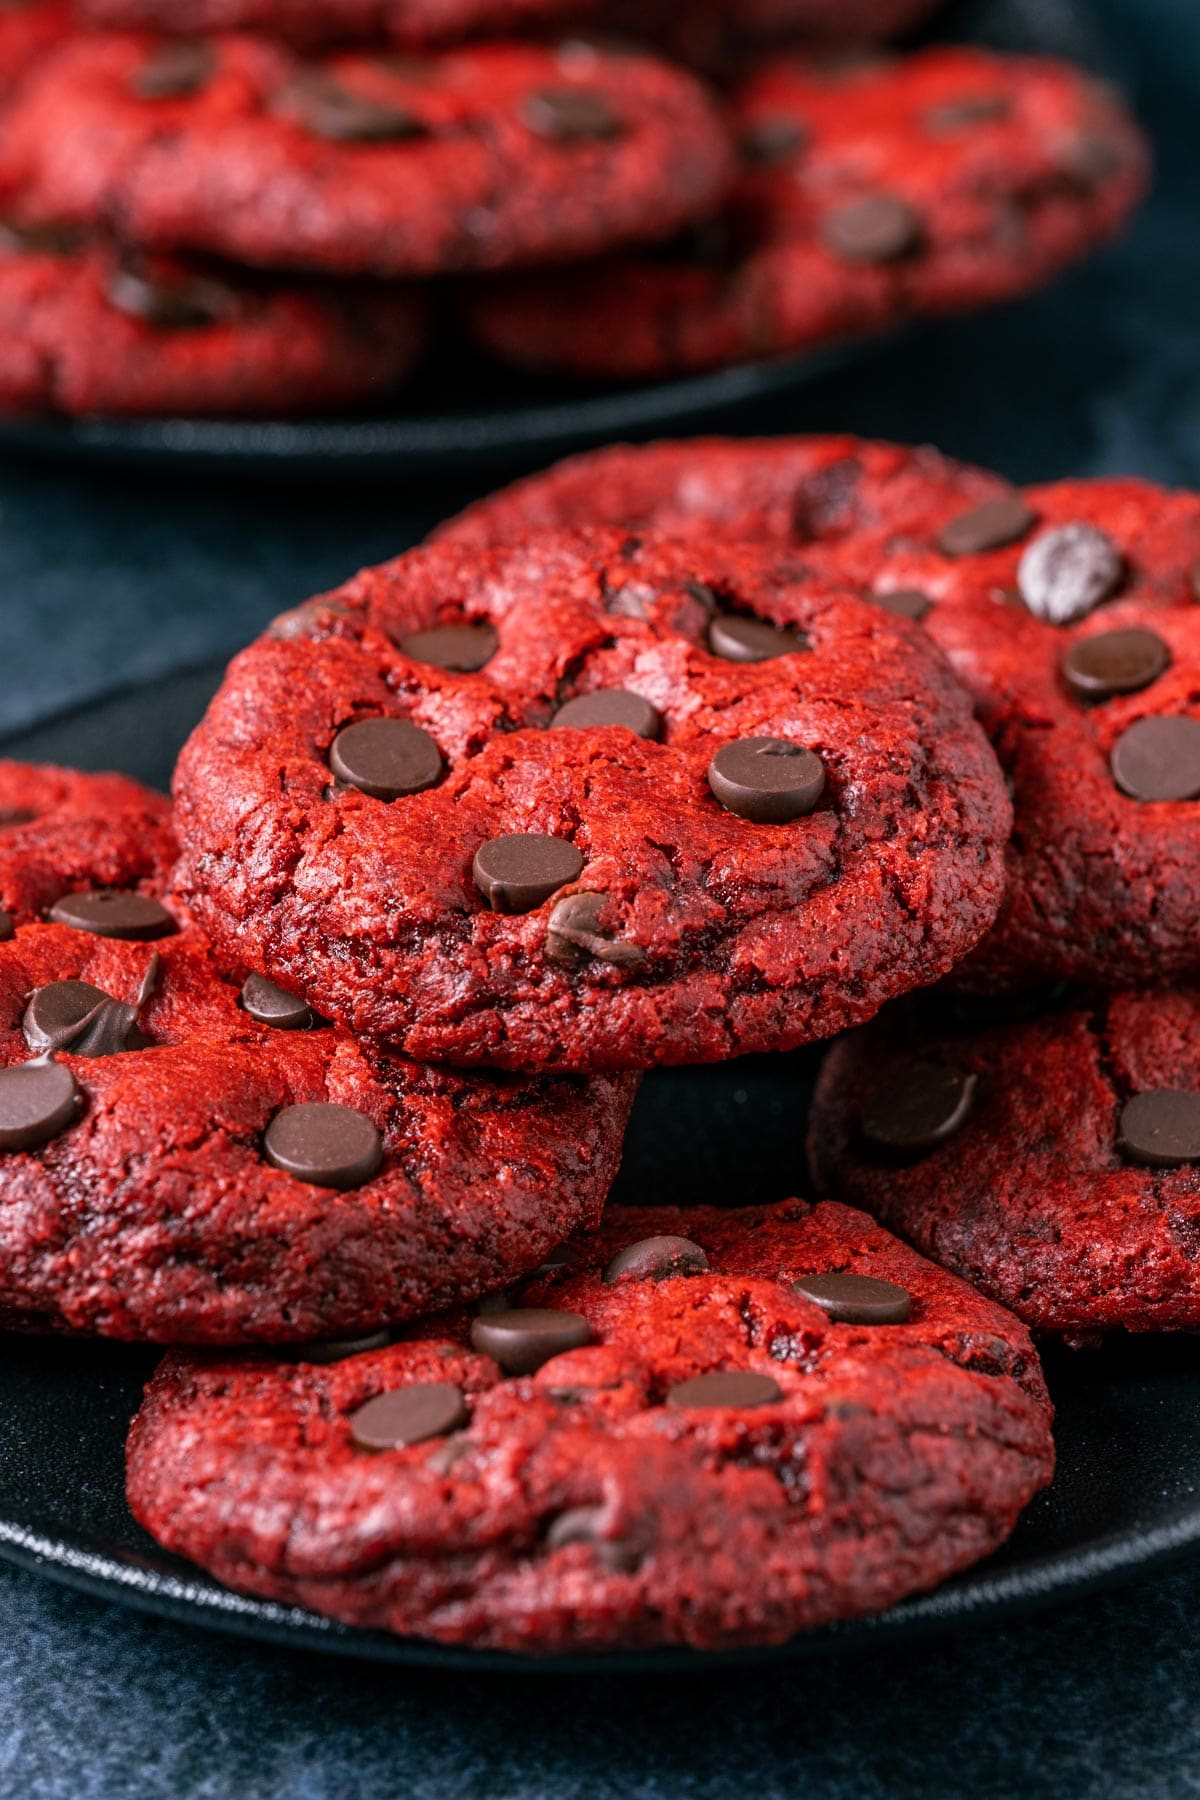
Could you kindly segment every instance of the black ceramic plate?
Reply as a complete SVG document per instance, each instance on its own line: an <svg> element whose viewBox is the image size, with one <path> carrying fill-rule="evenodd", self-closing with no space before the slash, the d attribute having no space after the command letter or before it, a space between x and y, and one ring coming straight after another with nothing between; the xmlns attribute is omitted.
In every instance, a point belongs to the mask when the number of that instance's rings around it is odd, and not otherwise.
<svg viewBox="0 0 1200 1800"><path fill-rule="evenodd" d="M990 1619L1137 1572L1200 1543L1200 1339L1117 1341L1096 1354L1051 1351L1046 1368L1058 1410L1059 1473L1052 1489L1035 1502L1002 1552L972 1572L877 1618L809 1635L779 1650L706 1657L686 1652L532 1660L446 1649L343 1628L303 1612L234 1595L158 1549L129 1516L123 1497L122 1441L155 1353L113 1345L78 1345L8 1337L0 1355L0 1555L87 1591L180 1619L296 1646L385 1661L437 1666L597 1669L674 1668L791 1657ZM637 1104L615 1200L636 1201L665 1190L696 1203L738 1204L779 1199L804 1189L804 1117L816 1052L703 1069L662 1072L647 1078ZM219 667L210 666L71 715L2 745L4 753L95 768L115 766L164 786L179 744L220 677Z"/></svg>
<svg viewBox="0 0 1200 1800"><path fill-rule="evenodd" d="M405 393L403 414L292 421L41 419L0 421L0 452L177 469L281 476L428 473L451 467L530 464L613 439L714 428L755 406L801 389L849 363L858 362L886 339L879 337L834 345L805 355L637 387L597 387L511 374L458 353L424 376ZM936 35L949 40L975 40L1001 49L1032 50L1067 56L1131 85L1131 57L1097 23L1089 0L959 0L939 17Z"/></svg>

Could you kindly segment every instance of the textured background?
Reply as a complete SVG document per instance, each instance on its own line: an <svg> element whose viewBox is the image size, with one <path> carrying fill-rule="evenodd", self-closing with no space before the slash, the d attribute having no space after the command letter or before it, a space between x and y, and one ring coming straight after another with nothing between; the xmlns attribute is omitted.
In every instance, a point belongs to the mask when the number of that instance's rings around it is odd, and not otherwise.
<svg viewBox="0 0 1200 1800"><path fill-rule="evenodd" d="M360 1669L244 1646L103 1606L0 1566L0 1793L23 1796L297 1796L299 1800L460 1797L464 1800L725 1800L726 1795L920 1797L1200 1795L1199 1571L1194 1566L1006 1628L892 1652L766 1672L651 1681L436 1677ZM1140 63L1140 105L1159 142L1158 195L1127 242L1050 292L1019 307L914 339L743 424L746 429L834 429L929 441L1023 479L1119 471L1200 486L1200 233L1195 188L1200 35L1198 0L1094 0ZM319 494L161 482L130 473L102 479L46 468L0 468L0 586L6 679L0 692L0 732L18 730L78 702L233 649L274 613L363 563L396 551L472 492L391 484Z"/></svg>

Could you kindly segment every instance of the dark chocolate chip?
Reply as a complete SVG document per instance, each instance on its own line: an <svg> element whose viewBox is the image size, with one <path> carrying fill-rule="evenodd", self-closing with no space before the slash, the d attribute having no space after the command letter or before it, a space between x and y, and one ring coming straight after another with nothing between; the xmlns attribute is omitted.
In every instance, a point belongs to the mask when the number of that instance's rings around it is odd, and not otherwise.
<svg viewBox="0 0 1200 1800"><path fill-rule="evenodd" d="M1098 187L1108 181L1124 167L1126 160L1126 153L1123 143L1114 136L1093 129L1081 131L1063 142L1061 153L1062 165L1066 172L1088 188Z"/></svg>
<svg viewBox="0 0 1200 1800"><path fill-rule="evenodd" d="M906 201L895 195L875 194L840 205L824 215L820 223L821 235L828 248L846 260L873 263L894 261L912 252L921 241L922 227L918 214Z"/></svg>
<svg viewBox="0 0 1200 1800"><path fill-rule="evenodd" d="M545 1259L528 1275L522 1278L525 1285L557 1275L576 1266L579 1261L579 1252L572 1244L563 1244L550 1251Z"/></svg>
<svg viewBox="0 0 1200 1800"><path fill-rule="evenodd" d="M469 1437L463 1433L458 1433L448 1437L437 1445L425 1460L426 1466L436 1473L444 1476L449 1474L456 1464L469 1454L471 1446Z"/></svg>
<svg viewBox="0 0 1200 1800"><path fill-rule="evenodd" d="M428 732L404 719L372 718L347 726L337 734L330 749L329 766L336 779L372 797L388 802L417 793L436 785L445 770L439 747Z"/></svg>
<svg viewBox="0 0 1200 1800"><path fill-rule="evenodd" d="M1068 648L1062 659L1062 672L1067 685L1075 695L1084 700L1097 701L1116 695L1140 691L1158 679L1170 664L1169 648L1156 633L1140 628L1126 628L1078 640Z"/></svg>
<svg viewBox="0 0 1200 1800"><path fill-rule="evenodd" d="M765 621L741 615L725 613L715 618L709 626L708 645L712 654L726 660L743 663L757 663L808 650L809 642L804 633L776 627Z"/></svg>
<svg viewBox="0 0 1200 1800"><path fill-rule="evenodd" d="M323 71L313 71L297 77L275 97L274 110L283 113L314 135L330 141L369 144L409 140L426 135L426 124L408 108L352 91Z"/></svg>
<svg viewBox="0 0 1200 1800"><path fill-rule="evenodd" d="M79 229L59 224L33 225L18 225L7 219L0 218L0 253L14 255L22 254L67 257L76 254L82 246L83 234Z"/></svg>
<svg viewBox="0 0 1200 1800"><path fill-rule="evenodd" d="M742 818L755 823L785 823L812 812L825 788L825 772L822 762L812 751L783 739L757 736L728 743L715 753L708 768L709 788L724 808Z"/></svg>
<svg viewBox="0 0 1200 1800"><path fill-rule="evenodd" d="M1027 535L1036 523L1036 515L1019 493L1015 491L981 503L948 522L939 533L938 546L944 554L952 557L981 554L1009 546Z"/></svg>
<svg viewBox="0 0 1200 1800"><path fill-rule="evenodd" d="M295 1352L296 1360L317 1365L331 1365L351 1357L385 1348L392 1342L391 1332L386 1328L355 1338L332 1340L317 1340L298 1347Z"/></svg>
<svg viewBox="0 0 1200 1800"><path fill-rule="evenodd" d="M606 936L599 928L599 919L608 899L607 894L582 892L566 896L555 904L548 920L544 953L550 961L568 967L578 966L591 957L615 966L634 967L646 962L646 954L639 945Z"/></svg>
<svg viewBox="0 0 1200 1800"><path fill-rule="evenodd" d="M241 988L241 1003L247 1014L257 1022L281 1030L310 1029L316 1021L316 1016L307 1002L279 987L259 974L250 974Z"/></svg>
<svg viewBox="0 0 1200 1800"><path fill-rule="evenodd" d="M41 1147L74 1122L82 1106L82 1095L68 1068L49 1060L39 1060L0 1070L0 1150L27 1151Z"/></svg>
<svg viewBox="0 0 1200 1800"><path fill-rule="evenodd" d="M15 925L11 914L0 908L0 942L5 942L11 940L15 933Z"/></svg>
<svg viewBox="0 0 1200 1800"><path fill-rule="evenodd" d="M136 97L149 100L185 98L200 92L215 73L216 61L210 47L199 42L179 41L158 45L150 52L130 78L129 87Z"/></svg>
<svg viewBox="0 0 1200 1800"><path fill-rule="evenodd" d="M176 922L163 906L153 899L131 892L119 890L86 890L63 895L49 911L48 918L53 922L104 937L122 940L147 941L175 933L178 928Z"/></svg>
<svg viewBox="0 0 1200 1800"><path fill-rule="evenodd" d="M782 1390L772 1378L750 1371L729 1370L704 1375L674 1386L666 1394L666 1404L676 1407L713 1407L750 1408L779 1401L783 1398Z"/></svg>
<svg viewBox="0 0 1200 1800"><path fill-rule="evenodd" d="M862 1110L861 1123L862 1136L873 1149L895 1156L918 1156L948 1141L965 1123L972 1106L977 1082L975 1075L943 1065L917 1064L880 1089Z"/></svg>
<svg viewBox="0 0 1200 1800"><path fill-rule="evenodd" d="M1119 1128L1119 1146L1131 1160L1153 1167L1170 1168L1200 1161L1200 1092L1182 1090L1160 1089L1137 1094L1122 1109Z"/></svg>
<svg viewBox="0 0 1200 1800"><path fill-rule="evenodd" d="M909 588L893 590L885 593L876 593L870 596L875 604L894 614L919 623L927 616L933 605L932 598L922 590Z"/></svg>
<svg viewBox="0 0 1200 1800"><path fill-rule="evenodd" d="M207 278L158 275L123 266L113 271L107 283L106 293L110 305L124 314L163 330L201 329L230 318L238 308L238 295L227 285Z"/></svg>
<svg viewBox="0 0 1200 1800"><path fill-rule="evenodd" d="M374 1452L388 1451L450 1434L468 1422L469 1415L461 1389L452 1383L416 1383L380 1395L360 1407L349 1419L351 1438L357 1448Z"/></svg>
<svg viewBox="0 0 1200 1800"><path fill-rule="evenodd" d="M739 140L742 157L753 166L773 166L789 159L807 146L811 138L809 130L798 120L781 115L759 119L750 125Z"/></svg>
<svg viewBox="0 0 1200 1800"><path fill-rule="evenodd" d="M279 1169L313 1185L348 1190L359 1187L377 1173L383 1160L381 1137L372 1119L357 1109L329 1102L292 1105L280 1111L271 1121L263 1138L266 1159Z"/></svg>
<svg viewBox="0 0 1200 1800"><path fill-rule="evenodd" d="M661 718L655 707L640 695L624 689L608 689L583 695L567 702L558 710L550 722L551 728L586 729L607 726L621 726L646 739L657 739L661 726Z"/></svg>
<svg viewBox="0 0 1200 1800"><path fill-rule="evenodd" d="M529 1375L554 1357L591 1342L591 1330L586 1320L576 1313L560 1310L519 1308L507 1311L477 1315L471 1325L470 1335L473 1348L493 1358L509 1375Z"/></svg>
<svg viewBox="0 0 1200 1800"><path fill-rule="evenodd" d="M37 814L27 809L19 808L0 808L0 829L15 828L35 821Z"/></svg>
<svg viewBox="0 0 1200 1800"><path fill-rule="evenodd" d="M794 1283L795 1292L819 1306L834 1322L871 1325L903 1323L909 1319L911 1311L911 1296L906 1288L889 1281L843 1272L833 1272L802 1277Z"/></svg>
<svg viewBox="0 0 1200 1800"><path fill-rule="evenodd" d="M1200 797L1200 721L1184 715L1142 719L1128 728L1118 739L1111 752L1110 765L1115 783L1126 796L1142 802L1187 801Z"/></svg>
<svg viewBox="0 0 1200 1800"><path fill-rule="evenodd" d="M580 86L538 90L529 97L523 109L524 122L538 135L562 142L610 140L624 134L623 122L602 95Z"/></svg>
<svg viewBox="0 0 1200 1800"><path fill-rule="evenodd" d="M477 850L473 863L473 878L493 912L518 915L536 909L565 885L577 879L584 867L584 857L572 843L559 837L530 833L505 835L488 840Z"/></svg>
<svg viewBox="0 0 1200 1800"><path fill-rule="evenodd" d="M286 642L315 637L338 619L350 615L352 608L328 596L318 596L276 617L267 628L269 637L277 641Z"/></svg>
<svg viewBox="0 0 1200 1800"><path fill-rule="evenodd" d="M603 1283L611 1285L624 1281L652 1279L656 1281L675 1276L700 1273L708 1269L708 1259L702 1247L693 1241L676 1235L658 1235L636 1242L624 1248L613 1257L603 1272Z"/></svg>
<svg viewBox="0 0 1200 1800"><path fill-rule="evenodd" d="M626 1540L607 1538L600 1534L605 1510L599 1506L581 1506L568 1509L554 1519L547 1530L545 1540L548 1549L555 1550L574 1544L584 1544L593 1550L597 1561L610 1573L633 1573L642 1560L636 1546Z"/></svg>
<svg viewBox="0 0 1200 1800"><path fill-rule="evenodd" d="M499 637L494 628L486 624L461 624L436 627L412 633L400 639L398 645L403 654L414 660L456 672L476 672L483 668L499 649Z"/></svg>
<svg viewBox="0 0 1200 1800"><path fill-rule="evenodd" d="M22 1030L29 1048L37 1054L58 1050L89 1057L106 1056L146 1048L148 1041L138 1028L136 1006L118 1002L102 990L87 982L72 979L46 985L32 993L22 1021Z"/></svg>
<svg viewBox="0 0 1200 1800"><path fill-rule="evenodd" d="M1025 548L1018 569L1018 587L1024 603L1036 617L1058 626L1082 618L1112 596L1123 578L1123 559L1109 536L1099 528L1084 522L1072 522L1042 533Z"/></svg>
<svg viewBox="0 0 1200 1800"><path fill-rule="evenodd" d="M938 137L955 135L982 125L1000 122L1011 116L1013 102L1005 95L976 95L943 102L931 106L924 115L923 124L928 134Z"/></svg>

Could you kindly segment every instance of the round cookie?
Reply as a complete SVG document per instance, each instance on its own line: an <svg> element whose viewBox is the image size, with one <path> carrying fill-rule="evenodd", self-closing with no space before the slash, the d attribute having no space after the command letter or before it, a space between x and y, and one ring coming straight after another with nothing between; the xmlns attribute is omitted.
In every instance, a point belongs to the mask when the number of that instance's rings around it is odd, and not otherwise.
<svg viewBox="0 0 1200 1800"><path fill-rule="evenodd" d="M10 938L15 925L40 919L64 895L79 889L132 890L141 894L160 894L176 854L167 799L123 775L91 774L61 767L0 760L0 944Z"/></svg>
<svg viewBox="0 0 1200 1800"><path fill-rule="evenodd" d="M914 317L960 313L1035 289L1115 233L1140 198L1148 180L1145 142L1117 96L1067 64L936 46L896 60L835 66L791 58L773 59L738 92L730 120L743 151L741 176L723 219L649 258L611 260L551 277L519 278L466 291L462 307L469 327L486 349L520 367L620 379L653 378L799 351L895 326Z"/></svg>
<svg viewBox="0 0 1200 1800"><path fill-rule="evenodd" d="M516 1311L444 1316L414 1328L407 1340L326 1366L170 1355L151 1383L128 1440L128 1494L135 1515L161 1542L235 1587L392 1632L529 1653L680 1644L706 1649L782 1641L800 1630L878 1610L963 1568L999 1544L1053 1467L1049 1404L1029 1337L1015 1320L847 1208L791 1202L759 1209L613 1209L576 1257L526 1287Z"/></svg>
<svg viewBox="0 0 1200 1800"><path fill-rule="evenodd" d="M815 1177L824 1187L866 1208L915 1245L1002 1302L1034 1328L1085 1340L1106 1330L1200 1329L1200 1288L1194 1247L1200 1230L1200 993L1177 988L1066 1001L1060 1010L1002 1026L972 1026L967 1012L957 1024L907 1008L841 1041L824 1061L812 1117L810 1147Z"/></svg>
<svg viewBox="0 0 1200 1800"><path fill-rule="evenodd" d="M0 224L0 410L56 411L68 414L257 416L314 412L386 394L415 366L426 336L425 308L414 292L383 287L284 286L223 267L213 268L90 245L69 231L23 231Z"/></svg>
<svg viewBox="0 0 1200 1800"><path fill-rule="evenodd" d="M238 35L184 43L138 36L78 38L29 80L7 117L0 172L21 222L105 226L146 247L210 252L252 265L395 276L562 260L669 233L719 203L731 173L728 139L714 103L696 79L644 54L498 44L467 48L415 63L367 53L306 61L279 44Z"/></svg>
<svg viewBox="0 0 1200 1800"><path fill-rule="evenodd" d="M432 1059L530 1069L636 1067L715 1059L822 1038L948 970L991 923L1010 815L999 773L959 687L911 624L812 582L786 550L644 539L611 531L540 537L490 551L442 544L412 552L299 609L240 656L179 762L176 781L181 893L216 939L354 1030ZM358 751L348 781L339 756L348 728L371 719L397 738L391 770ZM618 690L636 713L617 723L558 714L572 701Z"/></svg>
<svg viewBox="0 0 1200 1800"><path fill-rule="evenodd" d="M471 36L512 36L526 30L551 28L555 23L597 10L595 0L530 0L76 0L79 13L91 26L107 30L147 30L193 37L218 32L262 31L268 37L305 45L335 42L354 43L382 39L417 48L448 43ZM887 4L889 0L864 0L864 4Z"/></svg>
<svg viewBox="0 0 1200 1800"><path fill-rule="evenodd" d="M22 927L0 950L0 1308L6 1319L126 1339L217 1344L284 1343L351 1335L481 1292L532 1268L572 1230L595 1222L613 1177L636 1081L624 1076L535 1082L498 1075L466 1076L372 1053L260 978L222 977L201 934L152 902L131 918L128 895L99 908L95 896L56 907L55 923Z"/></svg>

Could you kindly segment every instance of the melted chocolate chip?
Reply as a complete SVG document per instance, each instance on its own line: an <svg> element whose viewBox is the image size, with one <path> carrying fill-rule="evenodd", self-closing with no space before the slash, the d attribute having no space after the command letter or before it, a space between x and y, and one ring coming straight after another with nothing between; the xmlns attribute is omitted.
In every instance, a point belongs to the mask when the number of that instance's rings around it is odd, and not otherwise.
<svg viewBox="0 0 1200 1800"><path fill-rule="evenodd" d="M0 1071L0 1151L29 1151L43 1146L73 1123L82 1107L83 1098L70 1070L52 1061L40 1059Z"/></svg>
<svg viewBox="0 0 1200 1800"><path fill-rule="evenodd" d="M1140 628L1127 628L1077 640L1064 653L1061 666L1065 682L1076 696L1087 701L1100 701L1116 695L1140 691L1158 679L1170 664L1169 648L1156 633Z"/></svg>
<svg viewBox="0 0 1200 1800"><path fill-rule="evenodd" d="M177 932L177 923L163 906L153 899L131 892L116 890L85 890L64 895L49 911L47 916L52 922L107 938L132 941L152 940Z"/></svg>
<svg viewBox="0 0 1200 1800"><path fill-rule="evenodd" d="M779 628L761 620L737 614L721 614L713 620L708 630L708 646L712 654L725 660L743 663L757 663L810 649L809 641L802 632Z"/></svg>
<svg viewBox="0 0 1200 1800"><path fill-rule="evenodd" d="M795 1291L821 1308L833 1322L874 1325L902 1323L909 1319L911 1312L911 1296L906 1288L888 1281L844 1272L833 1272L802 1277L794 1283Z"/></svg>
<svg viewBox="0 0 1200 1800"><path fill-rule="evenodd" d="M116 1001L104 991L82 980L66 980L41 987L32 994L22 1020L23 1035L30 1049L38 1054L56 1050L87 1057L107 1056L146 1048L148 1041L137 1026L137 1007Z"/></svg>
<svg viewBox="0 0 1200 1800"><path fill-rule="evenodd" d="M239 307L238 295L228 285L205 278L149 273L123 265L112 272L106 290L108 302L117 310L156 328L166 330L201 329L230 318Z"/></svg>
<svg viewBox="0 0 1200 1800"><path fill-rule="evenodd" d="M1027 535L1036 522L1036 515L1019 493L1013 492L982 503L948 522L939 533L938 544L943 554L953 557L982 554L1009 546Z"/></svg>
<svg viewBox="0 0 1200 1800"><path fill-rule="evenodd" d="M352 1357L385 1348L391 1343L391 1332L386 1328L356 1338L336 1340L318 1340L298 1347L295 1353L298 1361L324 1366L334 1364Z"/></svg>
<svg viewBox="0 0 1200 1800"><path fill-rule="evenodd" d="M820 225L821 235L828 248L845 260L877 263L898 260L915 250L922 238L922 225L918 214L904 199L894 195L876 194L840 205L823 216Z"/></svg>
<svg viewBox="0 0 1200 1800"><path fill-rule="evenodd" d="M1116 786L1131 799L1144 802L1181 802L1200 798L1200 721L1184 715L1142 719L1131 726L1116 740L1109 762Z"/></svg>
<svg viewBox="0 0 1200 1800"><path fill-rule="evenodd" d="M886 1085L862 1108L861 1129L864 1140L874 1150L898 1157L920 1156L949 1140L962 1126L970 1113L977 1083L975 1075L941 1065L917 1064Z"/></svg>
<svg viewBox="0 0 1200 1800"><path fill-rule="evenodd" d="M198 42L180 41L158 45L150 52L130 78L129 88L136 97L148 100L187 98L201 91L215 73L216 65L215 57L207 45Z"/></svg>
<svg viewBox="0 0 1200 1800"><path fill-rule="evenodd" d="M703 1407L727 1407L740 1409L775 1403L783 1398L782 1390L772 1378L750 1371L730 1370L703 1375L670 1388L665 1396L666 1404L680 1408Z"/></svg>
<svg viewBox="0 0 1200 1800"><path fill-rule="evenodd" d="M898 589L883 593L875 593L869 597L875 604L896 615L918 623L924 620L933 606L932 598L920 589Z"/></svg>
<svg viewBox="0 0 1200 1800"><path fill-rule="evenodd" d="M404 655L415 661L422 662L454 672L476 672L483 668L499 649L499 637L494 628L486 624L462 624L437 627L408 634L399 640L398 647Z"/></svg>
<svg viewBox="0 0 1200 1800"><path fill-rule="evenodd" d="M820 759L810 750L785 740L769 737L740 739L723 746L713 757L708 768L708 786L722 806L739 817L755 823L785 823L812 812L825 788L825 771Z"/></svg>
<svg viewBox="0 0 1200 1800"><path fill-rule="evenodd" d="M603 1272L603 1282L608 1285L637 1280L662 1280L667 1278L704 1272L709 1268L707 1256L701 1245L680 1236L658 1235L636 1242L624 1248L613 1257Z"/></svg>
<svg viewBox="0 0 1200 1800"><path fill-rule="evenodd" d="M501 1312L477 1315L471 1324L470 1337L474 1349L491 1357L510 1375L531 1374L554 1357L591 1342L591 1331L586 1319L575 1313L561 1310L520 1308Z"/></svg>
<svg viewBox="0 0 1200 1800"><path fill-rule="evenodd" d="M297 1104L283 1109L271 1120L264 1137L264 1153L274 1167L314 1185L347 1191L361 1186L377 1173L383 1161L382 1141L373 1120L357 1109L334 1103Z"/></svg>
<svg viewBox="0 0 1200 1800"><path fill-rule="evenodd" d="M638 694L622 689L608 689L583 695L564 703L550 721L551 728L587 729L608 726L621 726L646 739L657 739L661 726L661 718L656 708Z"/></svg>
<svg viewBox="0 0 1200 1800"><path fill-rule="evenodd" d="M1084 617L1114 594L1123 577L1123 560L1108 534L1089 524L1076 521L1044 532L1032 541L1024 551L1018 569L1018 587L1024 603L1035 616L1058 626Z"/></svg>
<svg viewBox="0 0 1200 1800"><path fill-rule="evenodd" d="M1125 1104L1120 1117L1119 1146L1131 1160L1153 1167L1170 1168L1200 1161L1200 1093L1184 1090L1157 1089L1136 1095Z"/></svg>
<svg viewBox="0 0 1200 1800"><path fill-rule="evenodd" d="M449 1434L468 1422L469 1416L462 1390L452 1383L416 1383L378 1396L357 1409L349 1421L351 1438L357 1448L374 1452L388 1451Z"/></svg>
<svg viewBox="0 0 1200 1800"><path fill-rule="evenodd" d="M323 70L298 75L276 98L273 109L289 117L317 137L336 142L373 144L403 141L426 135L426 125L410 109L349 90Z"/></svg>
<svg viewBox="0 0 1200 1800"><path fill-rule="evenodd" d="M565 87L539 90L529 97L522 110L525 122L536 134L562 142L595 141L611 140L623 134L624 124L602 94L581 87Z"/></svg>
<svg viewBox="0 0 1200 1800"><path fill-rule="evenodd" d="M641 1557L635 1545L626 1540L608 1538L601 1535L605 1509L599 1506L581 1506L565 1510L552 1521L546 1533L545 1542L549 1550L557 1550L573 1544L585 1544L594 1552L597 1562L610 1573L633 1573L640 1564Z"/></svg>
<svg viewBox="0 0 1200 1800"><path fill-rule="evenodd" d="M505 835L489 840L478 849L472 865L475 882L493 912L518 915L536 909L562 887L577 879L584 867L584 857L569 840L547 835L530 833Z"/></svg>
<svg viewBox="0 0 1200 1800"><path fill-rule="evenodd" d="M611 938L599 929L599 919L608 899L606 894L581 892L566 896L555 904L548 919L544 953L550 961L568 967L575 967L592 958L617 966L634 967L646 962L646 952L636 944Z"/></svg>
<svg viewBox="0 0 1200 1800"><path fill-rule="evenodd" d="M259 974L250 974L241 988L241 1004L247 1014L257 1022L281 1030L309 1029L316 1023L316 1015L305 1001L277 986Z"/></svg>
<svg viewBox="0 0 1200 1800"><path fill-rule="evenodd" d="M375 717L347 726L335 737L329 753L329 766L336 779L370 796L388 802L420 792L437 784L445 770L440 750L430 734L407 720Z"/></svg>

